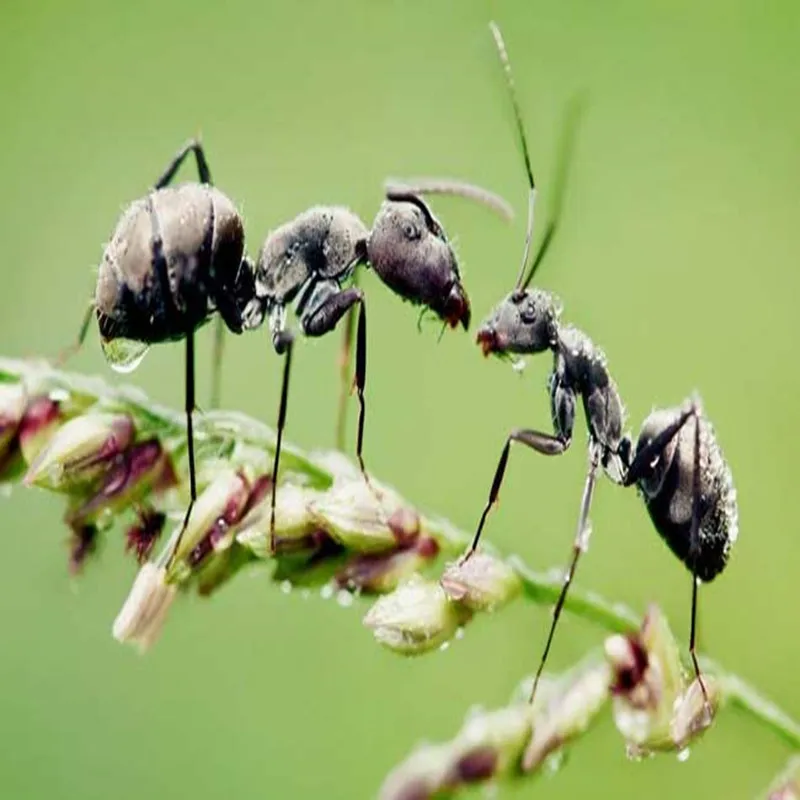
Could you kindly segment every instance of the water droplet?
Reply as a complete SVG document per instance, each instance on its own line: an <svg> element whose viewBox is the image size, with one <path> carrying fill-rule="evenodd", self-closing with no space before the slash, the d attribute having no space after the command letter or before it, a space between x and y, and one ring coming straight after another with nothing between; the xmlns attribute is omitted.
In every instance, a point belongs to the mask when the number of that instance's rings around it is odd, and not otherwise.
<svg viewBox="0 0 800 800"><path fill-rule="evenodd" d="M111 340L101 340L102 350L111 368L120 373L130 373L139 365L149 349L149 345L145 343L123 338L116 338Z"/></svg>
<svg viewBox="0 0 800 800"><path fill-rule="evenodd" d="M449 641L445 641L439 646L439 650L443 652L447 650L450 646L450 641L448 640Z"/></svg>
<svg viewBox="0 0 800 800"><path fill-rule="evenodd" d="M565 754L563 750L557 750L546 758L544 765L545 774L552 775L558 772L564 763L565 759Z"/></svg>
<svg viewBox="0 0 800 800"><path fill-rule="evenodd" d="M690 748L687 747L678 752L677 757L678 762L686 762L690 755Z"/></svg>
<svg viewBox="0 0 800 800"><path fill-rule="evenodd" d="M338 605L344 608L352 607L354 600L353 595L348 591L343 589L338 591L336 595L336 601Z"/></svg>
<svg viewBox="0 0 800 800"><path fill-rule="evenodd" d="M334 594L334 586L329 583L322 586L320 590L320 594L321 598L327 600L332 598Z"/></svg>
<svg viewBox="0 0 800 800"><path fill-rule="evenodd" d="M308 600L311 596L311 592L309 588L303 588L301 591L300 595L303 600Z"/></svg>
<svg viewBox="0 0 800 800"><path fill-rule="evenodd" d="M626 757L632 761L640 761L644 758L646 751L638 745L630 742L626 746Z"/></svg>
<svg viewBox="0 0 800 800"><path fill-rule="evenodd" d="M456 629L455 634L455 640L459 640L463 639L465 631L463 626L460 626Z"/></svg>
<svg viewBox="0 0 800 800"><path fill-rule="evenodd" d="M564 575L563 568L556 566L547 570L545 574L545 578L550 581L555 582L562 580Z"/></svg>
<svg viewBox="0 0 800 800"><path fill-rule="evenodd" d="M280 587L282 592L288 595L292 590L292 584L290 580L286 579L287 580L282 581Z"/></svg>
<svg viewBox="0 0 800 800"><path fill-rule="evenodd" d="M612 611L619 616L628 617L631 615L631 611L625 604L618 602L614 602L612 605Z"/></svg>
<svg viewBox="0 0 800 800"><path fill-rule="evenodd" d="M0 498L6 499L11 497L13 487L11 482L4 482L0 484Z"/></svg>

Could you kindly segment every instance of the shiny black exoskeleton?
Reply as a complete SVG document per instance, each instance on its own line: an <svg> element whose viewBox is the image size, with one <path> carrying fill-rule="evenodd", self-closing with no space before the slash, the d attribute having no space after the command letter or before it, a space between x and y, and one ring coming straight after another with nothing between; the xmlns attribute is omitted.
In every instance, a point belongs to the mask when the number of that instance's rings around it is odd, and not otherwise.
<svg viewBox="0 0 800 800"><path fill-rule="evenodd" d="M725 569L731 547L738 537L738 510L731 472L718 443L712 425L701 413L698 401L690 400L683 407L654 410L646 419L642 426L630 465L626 470L623 485L637 485L655 527L675 556L702 582L709 582Z"/></svg>
<svg viewBox="0 0 800 800"><path fill-rule="evenodd" d="M567 162L564 152L560 160L555 209L528 269L536 192L520 110L515 95L509 59L498 27L491 28L506 73L529 183L528 229L522 264L515 288L491 313L478 329L477 340L485 353L506 357L552 351L554 360L549 382L553 433L530 429L515 429L506 440L474 539L463 560L468 559L477 547L489 511L498 498L513 441L520 442L545 455L562 455L572 441L577 399L581 399L588 430L589 460L572 555L554 611L549 633L533 685L532 699L549 653L557 623L582 552L588 547L590 507L598 470L602 466L613 482L624 486L637 485L658 532L693 575L690 650L698 678L700 673L695 654L695 637L698 581L711 581L725 566L730 548L737 535L736 498L729 469L716 442L713 431L694 400L685 408L653 412L645 421L635 448L624 431L624 406L602 353L580 329L560 324L560 305L552 295L540 289L528 288L557 231ZM569 148L574 127L570 126L565 141Z"/></svg>
<svg viewBox="0 0 800 800"><path fill-rule="evenodd" d="M77 348L84 342L93 313L97 318L103 351L113 368L126 373L136 367L151 344L184 339L186 343L186 411L191 502L184 518L187 522L197 495L192 416L195 407L194 364L194 331L218 314L214 367L214 400L218 392L223 325L236 334L243 332L243 312L255 289L253 267L244 254L244 226L232 200L212 185L209 167L201 144L192 139L179 151L145 197L133 202L123 213L104 251L98 272L95 296L90 304L78 337ZM169 185L186 157L194 153L200 182L188 182L174 187Z"/></svg>

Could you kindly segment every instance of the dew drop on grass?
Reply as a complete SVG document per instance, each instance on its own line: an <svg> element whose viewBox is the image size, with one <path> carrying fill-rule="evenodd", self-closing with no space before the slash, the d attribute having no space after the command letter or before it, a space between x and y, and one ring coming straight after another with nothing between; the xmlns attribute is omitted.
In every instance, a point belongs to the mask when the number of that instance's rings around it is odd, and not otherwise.
<svg viewBox="0 0 800 800"><path fill-rule="evenodd" d="M456 630L454 635L456 640L459 640L463 639L465 631L463 626L459 626Z"/></svg>
<svg viewBox="0 0 800 800"><path fill-rule="evenodd" d="M448 640L449 641L445 641L439 646L439 650L443 652L447 650L450 646L450 641Z"/></svg>
<svg viewBox="0 0 800 800"><path fill-rule="evenodd" d="M4 482L0 484L0 498L6 499L11 497L12 491L12 482Z"/></svg>
<svg viewBox="0 0 800 800"><path fill-rule="evenodd" d="M690 748L687 747L678 752L677 756L677 760L682 763L687 761L690 755Z"/></svg>
<svg viewBox="0 0 800 800"><path fill-rule="evenodd" d="M282 592L288 595L292 590L292 585L290 580L286 579L287 580L282 581L280 587Z"/></svg>
<svg viewBox="0 0 800 800"><path fill-rule="evenodd" d="M626 757L630 760L636 762L643 760L646 754L646 751L638 745L630 742L626 745Z"/></svg>
<svg viewBox="0 0 800 800"><path fill-rule="evenodd" d="M324 585L320 589L320 594L321 598L327 600L332 598L334 594L334 586L329 583Z"/></svg>
<svg viewBox="0 0 800 800"><path fill-rule="evenodd" d="M348 590L343 589L336 592L336 601L338 605L344 608L352 607L354 600L353 596Z"/></svg>
<svg viewBox="0 0 800 800"><path fill-rule="evenodd" d="M139 365L149 349L149 345L145 343L123 338L117 338L110 340L101 340L101 346L106 359L113 370L124 374L132 372Z"/></svg>
<svg viewBox="0 0 800 800"><path fill-rule="evenodd" d="M563 750L557 750L546 758L544 766L545 773L548 775L553 775L560 770L564 763L565 755Z"/></svg>

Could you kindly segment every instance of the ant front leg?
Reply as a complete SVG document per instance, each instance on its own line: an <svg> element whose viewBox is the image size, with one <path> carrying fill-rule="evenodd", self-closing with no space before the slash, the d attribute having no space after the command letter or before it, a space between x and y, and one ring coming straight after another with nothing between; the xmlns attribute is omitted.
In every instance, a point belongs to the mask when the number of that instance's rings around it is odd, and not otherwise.
<svg viewBox="0 0 800 800"><path fill-rule="evenodd" d="M344 450L346 427L347 398L351 391L352 381L350 374L350 364L352 349L352 343L356 325L356 308L352 305L349 310L345 321L339 358L338 364L339 368L340 389L337 413L336 432L335 442L338 450ZM356 281L354 274L354 286Z"/></svg>
<svg viewBox="0 0 800 800"><path fill-rule="evenodd" d="M334 282L326 281L317 284L301 316L301 322L305 335L319 337L333 330L344 315L358 303L360 307L358 318L356 337L356 356L355 385L359 401L359 411L357 445L357 458L364 479L369 485L369 481L363 458L363 438L366 412L364 394L366 378L366 358L367 354L366 315L363 291L354 286L343 290Z"/></svg>
<svg viewBox="0 0 800 800"><path fill-rule="evenodd" d="M552 434L530 429L516 429L508 437L503 448L495 473L487 502L483 509L477 529L470 547L462 557L460 563L466 562L477 549L488 514L497 501L509 458L511 442L519 442L544 455L553 456L563 454L570 446L574 424L575 410L575 391L566 384L560 372L554 372L551 378L551 411L556 433Z"/></svg>

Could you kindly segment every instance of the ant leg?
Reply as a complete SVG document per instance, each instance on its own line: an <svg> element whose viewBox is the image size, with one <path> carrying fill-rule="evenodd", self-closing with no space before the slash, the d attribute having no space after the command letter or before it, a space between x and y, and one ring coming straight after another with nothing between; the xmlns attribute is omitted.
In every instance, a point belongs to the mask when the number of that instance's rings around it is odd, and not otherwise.
<svg viewBox="0 0 800 800"><path fill-rule="evenodd" d="M509 457L511 442L517 441L545 455L560 455L566 451L570 445L574 425L576 396L573 388L566 383L561 370L557 368L550 376L550 394L551 416L555 429L555 435L528 429L517 429L510 434L505 443L493 480L488 500L481 515L479 524L470 547L462 557L460 563L466 562L476 551L488 513L497 500Z"/></svg>
<svg viewBox="0 0 800 800"><path fill-rule="evenodd" d="M679 432L690 418L699 416L699 409L697 403L693 400L689 407L682 412L676 421L669 425L649 442L646 446L636 453L623 479L622 486L630 486L636 483L650 466L654 459L661 455L664 449Z"/></svg>
<svg viewBox="0 0 800 800"><path fill-rule="evenodd" d="M211 402L211 408L218 408L220 403L221 373L224 348L225 334L225 323L222 316L217 314L214 324L214 335L212 359Z"/></svg>
<svg viewBox="0 0 800 800"><path fill-rule="evenodd" d="M544 455L561 455L567 450L571 442L571 436L559 436L528 429L517 429L509 435L502 450L501 455L492 483L488 500L481 514L479 524L470 547L460 560L462 564L468 560L477 549L484 525L489 512L498 499L499 493L505 473L510 452L511 442L519 442Z"/></svg>
<svg viewBox="0 0 800 800"><path fill-rule="evenodd" d="M270 514L270 553L275 554L275 530L276 496L279 466L283 432L285 426L288 402L288 390L294 337L289 331L278 331L273 336L273 343L276 350L279 354L284 354L284 368L279 409L276 432L276 442L272 473L271 501Z"/></svg>
<svg viewBox="0 0 800 800"><path fill-rule="evenodd" d="M351 307L347 315L344 328L338 364L339 368L340 390L337 414L336 433L336 448L342 452L345 444L347 399L352 390L352 381L350 377L350 362L352 350L352 342L354 334L356 321L355 307Z"/></svg>
<svg viewBox="0 0 800 800"><path fill-rule="evenodd" d="M369 485L369 481L362 454L363 448L363 438L365 418L365 406L364 393L366 377L366 364L367 346L366 329L366 312L363 297L360 306L357 333L356 356L356 385L360 407L359 411L357 445L357 456L363 477Z"/></svg>
<svg viewBox="0 0 800 800"><path fill-rule="evenodd" d="M689 650L696 677L700 684L709 718L711 713L706 687L702 677L696 653L696 625L698 605L698 590L700 581L697 575L696 564L700 546L699 538L701 515L700 503L701 499L700 470L700 461L701 451L700 444L701 416L696 412L695 420L692 492L692 512L690 534L690 558L692 573L692 594Z"/></svg>
<svg viewBox="0 0 800 800"><path fill-rule="evenodd" d="M602 448L596 441L590 441L589 448L589 464L583 492L576 535L573 544L573 552L571 561L565 574L562 588L553 611L552 620L545 646L534 680L530 697L532 704L552 644L556 627L562 611L569 587L574 577L580 556L588 547L588 542L591 531L589 524L589 515L597 473L602 453Z"/></svg>
<svg viewBox="0 0 800 800"><path fill-rule="evenodd" d="M55 360L55 367L61 367L80 350L84 343L86 338L93 314L95 310L94 300L93 299L88 302L76 341L67 347L62 349Z"/></svg>
<svg viewBox="0 0 800 800"><path fill-rule="evenodd" d="M316 337L323 335L334 329L337 324L342 318L356 303L360 304L356 336L356 357L355 384L360 406L358 424L357 457L363 477L369 483L362 453L365 418L365 404L364 393L366 377L366 315L363 291L355 286L342 290L333 282L320 282L315 288L301 316L301 324L306 335Z"/></svg>
<svg viewBox="0 0 800 800"><path fill-rule="evenodd" d="M167 562L166 568L169 569L178 553L181 541L189 521L191 513L197 498L196 473L193 431L193 413L195 406L194 340L194 331L189 331L186 337L185 407L187 431L190 489L190 502L185 515L182 526Z"/></svg>
<svg viewBox="0 0 800 800"><path fill-rule="evenodd" d="M183 162L190 153L194 152L200 182L206 184L212 184L210 172L201 142L195 139L191 139L182 147L169 163L167 167L155 183L154 188L159 189L169 184L172 180Z"/></svg>

